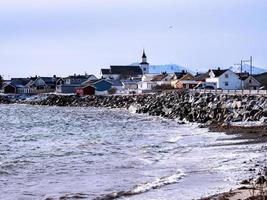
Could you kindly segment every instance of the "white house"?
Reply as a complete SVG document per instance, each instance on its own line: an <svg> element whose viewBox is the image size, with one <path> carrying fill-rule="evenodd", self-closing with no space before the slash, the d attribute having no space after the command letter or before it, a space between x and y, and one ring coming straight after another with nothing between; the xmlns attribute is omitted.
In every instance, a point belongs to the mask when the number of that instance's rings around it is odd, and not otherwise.
<svg viewBox="0 0 267 200"><path fill-rule="evenodd" d="M156 82L150 81L140 81L142 82L138 82L138 93L143 93L152 91L153 89L157 84Z"/></svg>
<svg viewBox="0 0 267 200"><path fill-rule="evenodd" d="M218 69L214 69L210 70L209 74L209 78L206 78L206 82L211 82L216 83L216 87L219 88L226 90L236 90L241 89L241 87L242 81L240 80L238 75L229 69L225 69L223 70L219 68Z"/></svg>
<svg viewBox="0 0 267 200"><path fill-rule="evenodd" d="M171 81L172 81L175 75L173 74L162 74L155 76L151 81L156 83L156 84L160 86L163 85L171 85Z"/></svg>

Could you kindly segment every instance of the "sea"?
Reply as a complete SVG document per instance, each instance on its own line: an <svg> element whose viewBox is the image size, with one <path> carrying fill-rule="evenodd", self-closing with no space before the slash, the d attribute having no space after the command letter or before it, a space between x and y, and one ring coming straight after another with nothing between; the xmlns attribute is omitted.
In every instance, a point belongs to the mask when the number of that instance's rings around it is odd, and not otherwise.
<svg viewBox="0 0 267 200"><path fill-rule="evenodd" d="M179 124L172 120L135 113L125 109L58 107L19 105L0 105L0 200L91 199L104 199L108 197L133 200L183 200L199 199L206 196L236 188L243 179L252 178L259 173L255 167L255 165L264 163L266 155L266 147L264 143L260 143L234 135L212 132L204 128L199 129L197 124Z"/></svg>

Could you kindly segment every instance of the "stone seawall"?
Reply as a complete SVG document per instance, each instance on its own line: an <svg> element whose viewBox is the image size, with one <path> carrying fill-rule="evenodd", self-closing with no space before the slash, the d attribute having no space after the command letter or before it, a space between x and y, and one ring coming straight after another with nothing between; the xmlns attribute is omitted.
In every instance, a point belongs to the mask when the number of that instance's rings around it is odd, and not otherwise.
<svg viewBox="0 0 267 200"><path fill-rule="evenodd" d="M13 100L13 103L26 103L34 105L64 106L85 107L101 107L134 109L138 113L147 113L154 116L160 116L171 119L174 119L180 122L186 121L191 122L196 122L209 125L212 124L223 124L228 125L232 123L253 122L257 122L261 125L266 125L267 119L267 97L252 95L228 95L222 94L220 95L211 93L205 94L181 92L153 94L127 96L87 96L83 97L56 95L52 94L40 100ZM8 103L7 99L1 99L0 102L4 103Z"/></svg>

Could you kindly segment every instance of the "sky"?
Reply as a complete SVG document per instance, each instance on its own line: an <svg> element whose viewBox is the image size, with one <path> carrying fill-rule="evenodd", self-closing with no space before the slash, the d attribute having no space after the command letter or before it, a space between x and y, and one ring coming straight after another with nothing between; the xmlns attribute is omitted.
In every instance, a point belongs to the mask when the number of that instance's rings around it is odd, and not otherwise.
<svg viewBox="0 0 267 200"><path fill-rule="evenodd" d="M85 73L99 75L101 68L107 68L111 65L120 65L129 64L140 61L143 48L147 53L148 60L152 65L163 64L178 64L193 70L202 71L216 67L227 68L243 59L249 59L249 56L253 56L255 66L267 68L267 0L261 0L121 0L1 0L0 5L0 73L6 78L38 75L43 76L51 76L55 74L59 76L65 76L76 73L81 74Z"/></svg>

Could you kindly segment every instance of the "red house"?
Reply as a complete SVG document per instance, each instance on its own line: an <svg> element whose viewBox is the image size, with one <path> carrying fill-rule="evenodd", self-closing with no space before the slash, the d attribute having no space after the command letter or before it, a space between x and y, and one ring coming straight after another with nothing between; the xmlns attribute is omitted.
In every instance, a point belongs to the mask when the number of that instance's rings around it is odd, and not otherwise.
<svg viewBox="0 0 267 200"><path fill-rule="evenodd" d="M77 95L81 96L88 95L95 95L95 88L91 85L85 85L87 86L77 88L76 91Z"/></svg>

